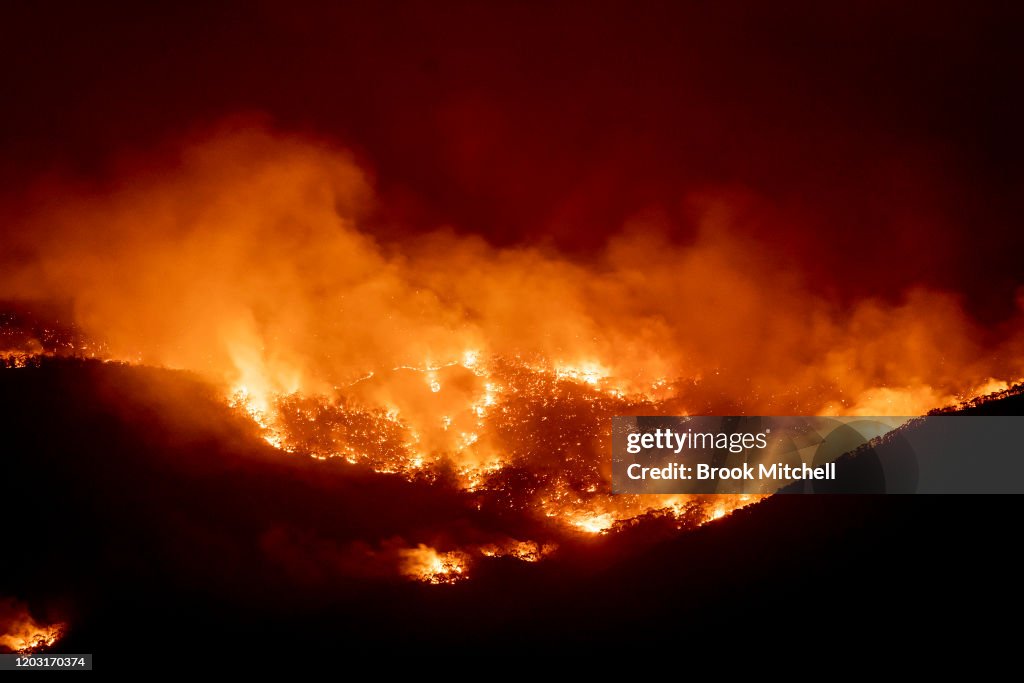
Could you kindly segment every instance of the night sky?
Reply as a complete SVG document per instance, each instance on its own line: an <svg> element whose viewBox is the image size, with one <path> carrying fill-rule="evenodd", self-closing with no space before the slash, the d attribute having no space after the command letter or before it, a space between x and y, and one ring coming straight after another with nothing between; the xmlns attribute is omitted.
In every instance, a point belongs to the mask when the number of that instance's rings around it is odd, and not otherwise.
<svg viewBox="0 0 1024 683"><path fill-rule="evenodd" d="M497 246L538 242L584 260L632 220L655 224L681 246L694 239L694 197L725 197L739 232L757 238L753 244L794 258L817 288L841 301L871 295L892 298L912 284L962 292L972 313L988 324L1006 319L1016 307L1024 234L1019 228L1022 178L1020 10L1009 3L943 3L895 8L891 3L788 3L785 8L759 3L337 3L248 3L164 4L7 3L0 18L0 179L8 211L19 211L25 190L54 175L95 184L117 176L127 157L230 120L258 120L279 131L300 133L354 151L362 166L371 170L380 200L370 225L385 241L443 226L480 235Z"/></svg>

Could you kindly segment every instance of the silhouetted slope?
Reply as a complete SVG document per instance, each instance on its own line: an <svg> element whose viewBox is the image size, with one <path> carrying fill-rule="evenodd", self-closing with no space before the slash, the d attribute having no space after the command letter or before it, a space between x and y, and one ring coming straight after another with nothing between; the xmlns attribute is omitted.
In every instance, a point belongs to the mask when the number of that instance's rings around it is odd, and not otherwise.
<svg viewBox="0 0 1024 683"><path fill-rule="evenodd" d="M958 406L930 411L929 415L945 415L949 414L998 416L1003 415L1024 415L1024 384L1018 384L1003 391L988 395L974 398Z"/></svg>
<svg viewBox="0 0 1024 683"><path fill-rule="evenodd" d="M206 385L183 373L64 359L0 373L0 427L10 543L0 566L0 594L27 600L42 617L69 620L71 629L59 650L102 653L116 667L115 655L149 651L152 647L288 651L313 650L364 656L386 647L479 647L502 651L523 643L538 648L667 641L678 644L727 639L792 639L794 644L854 635L882 638L923 629L942 629L954 609L961 624L982 618L991 604L1014 605L1016 574L1005 558L1016 517L1014 497L778 496L690 532L678 533L669 520L652 515L612 535L575 542L563 537L559 554L535 565L502 558L474 564L472 580L451 586L430 586L393 578L381 539L441 546L475 542L514 532L538 539L551 532L525 521L490 516L475 509L472 497L441 482L411 482L340 463L287 456L261 443L251 424L224 406ZM996 414L1013 404L995 401L971 409ZM367 544L382 563L365 562Z"/></svg>

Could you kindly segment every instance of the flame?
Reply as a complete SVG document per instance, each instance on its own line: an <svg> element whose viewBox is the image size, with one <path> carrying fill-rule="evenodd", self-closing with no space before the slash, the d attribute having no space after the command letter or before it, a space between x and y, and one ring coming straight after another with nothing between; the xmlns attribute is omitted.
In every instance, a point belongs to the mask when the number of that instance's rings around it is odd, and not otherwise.
<svg viewBox="0 0 1024 683"><path fill-rule="evenodd" d="M433 548L420 543L416 548L403 549L400 553L402 561L401 570L404 575L412 579L431 584L451 584L467 578L468 556L464 553L457 551L446 552L442 553Z"/></svg>
<svg viewBox="0 0 1024 683"><path fill-rule="evenodd" d="M4 648L14 653L27 654L49 649L61 638L66 627L65 623L42 624L33 619L25 606L13 600L0 601L0 651Z"/></svg>
<svg viewBox="0 0 1024 683"><path fill-rule="evenodd" d="M351 463L361 463L380 473L402 474L410 478L437 477L454 459L457 484L463 489L511 509L531 513L567 531L594 535L608 530L616 524L657 510L682 518L706 504L700 497L661 495L631 496L610 494L609 471L601 468L610 420L614 414L665 412L663 404L595 385L571 368L548 368L516 360L476 358L472 374L464 374L464 364L452 362L440 369L403 367L389 373L452 374L452 383L462 385L462 405L447 402L439 419L431 412L405 417L404 411L368 407L359 391L372 389L371 379L334 396L281 395L269 404L268 414L234 394L235 405L257 422L266 441L289 453L305 453L317 459L342 458ZM719 507L739 507L755 501L756 497L736 496L716 503ZM523 488L507 480L523 469L530 471L531 486ZM386 372L372 378L387 385L393 381Z"/></svg>
<svg viewBox="0 0 1024 683"><path fill-rule="evenodd" d="M242 411L260 428L264 441L275 448L285 450L281 433L277 430L268 414L270 410L270 399L265 395L253 395L246 385L240 385L232 389L227 399L228 405Z"/></svg>
<svg viewBox="0 0 1024 683"><path fill-rule="evenodd" d="M758 499L753 497L612 496L606 446L611 416L618 414L920 414L1024 376L1024 309L999 342L991 342L950 293L915 287L890 301L866 299L843 303L825 297L782 252L736 237L726 192L685 198L695 208L697 237L687 246L671 244L658 225L630 224L597 255L583 261L531 246L496 248L478 238L442 231L385 244L372 236L373 191L365 174L344 151L255 129L215 135L185 144L178 168L144 173L98 197L57 187L61 201L46 202L12 231L12 253L40 255L0 270L0 296L73 299L76 322L106 357L194 371L225 388L225 400L252 420L268 444L284 452L359 463L377 471L430 480L453 474L459 486L484 504L516 509L570 533L596 535L655 510L683 519L713 520ZM406 574L435 584L466 576L467 557L420 546L408 552ZM7 365L27 362L15 354Z"/></svg>
<svg viewBox="0 0 1024 683"><path fill-rule="evenodd" d="M583 513L583 514L571 516L567 519L572 526L586 533L593 534L598 534L607 531L617 521L614 516L610 513L591 514Z"/></svg>
<svg viewBox="0 0 1024 683"><path fill-rule="evenodd" d="M720 519L728 514L729 510L728 510L723 506L717 506L712 509L709 515L709 521Z"/></svg>
<svg viewBox="0 0 1024 683"><path fill-rule="evenodd" d="M8 351L0 351L0 367L13 368L23 368L29 365L33 359L39 355L38 353L14 350Z"/></svg>
<svg viewBox="0 0 1024 683"><path fill-rule="evenodd" d="M1007 382L1024 374L1019 320L999 348L984 348L979 328L963 311L955 295L917 287L890 303L868 298L842 305L820 296L817 284L800 280L800 263L786 263L786 254L735 237L727 193L688 197L695 210L697 238L686 248L667 243L658 225L634 222L588 262L531 247L492 248L479 239L441 231L385 245L372 238L366 217L374 201L366 174L342 151L253 128L186 143L177 169L136 172L131 182L98 197L65 187L51 189L61 200L43 203L11 231L9 252L40 256L3 267L0 296L74 300L76 320L93 344L115 359L193 370L234 387L245 386L257 409L267 415L271 395L298 393L321 395L350 386L363 399L418 423L451 417L454 434L473 434L473 419L489 409L486 397L479 395L463 426L447 407L465 398L465 376L476 374L488 358L515 359L529 368L616 395L676 400L676 413L819 414L922 413L964 393L984 377Z"/></svg>
<svg viewBox="0 0 1024 683"><path fill-rule="evenodd" d="M486 557L510 557L525 562L537 562L555 552L558 548L557 544L551 543L542 544L534 541L520 541L512 540L502 544L487 544L479 548L480 554Z"/></svg>

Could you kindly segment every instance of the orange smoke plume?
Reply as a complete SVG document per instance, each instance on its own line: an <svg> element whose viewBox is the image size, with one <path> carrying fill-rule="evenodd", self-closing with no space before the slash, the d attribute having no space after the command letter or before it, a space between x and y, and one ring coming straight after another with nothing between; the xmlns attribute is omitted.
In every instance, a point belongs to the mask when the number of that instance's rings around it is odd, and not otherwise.
<svg viewBox="0 0 1024 683"><path fill-rule="evenodd" d="M604 388L654 395L662 388L683 396L691 411L916 413L969 392L990 378L1016 379L1022 362L1006 348L983 348L983 335L962 312L954 295L912 289L897 306L871 300L843 309L822 298L778 252L731 238L728 197L690 199L699 209L700 237L684 248L665 243L655 225L628 225L595 262L574 262L539 248L492 249L483 240L442 231L393 244L377 243L363 223L374 202L368 177L344 151L252 128L216 135L183 147L170 169L136 171L102 188L48 187L42 205L28 215L8 245L0 291L4 297L51 297L73 301L77 322L93 337L105 340L115 357L193 370L254 393L329 392L375 373L404 368L420 372L418 392L386 381L365 397L407 414L450 413L476 390L467 379L441 384L444 367L469 367L495 357L516 358Z"/></svg>

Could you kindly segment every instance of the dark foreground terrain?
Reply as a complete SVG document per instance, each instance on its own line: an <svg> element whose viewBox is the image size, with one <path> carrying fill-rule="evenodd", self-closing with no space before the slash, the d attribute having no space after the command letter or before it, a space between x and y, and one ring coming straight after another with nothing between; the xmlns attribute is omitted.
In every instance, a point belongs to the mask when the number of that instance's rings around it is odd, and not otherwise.
<svg viewBox="0 0 1024 683"><path fill-rule="evenodd" d="M473 563L471 579L451 585L426 585L389 574L388 546L423 542L439 547L484 541L514 526L517 538L549 538L552 532L477 510L471 497L441 483L417 482L278 452L263 444L250 423L223 405L207 386L181 373L86 361L54 360L35 367L0 370L0 428L6 546L0 556L0 595L26 602L39 620L67 622L68 630L55 652L93 652L104 669L156 652L224 652L287 658L304 651L360 657L381 653L430 652L432 660L473 650L524 654L521 646L577 652L606 648L604 657L630 657L637 644L669 642L673 653L700 643L774 642L802 647L886 647L912 634L917 638L985 628L993 613L1019 605L1019 571L1012 561L1019 515L1015 496L777 496L692 531L673 532L664 518L651 518L612 535L560 540L560 552L536 564L501 557ZM1020 414L1020 396L1011 396L970 410Z"/></svg>

